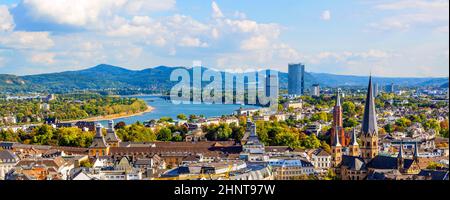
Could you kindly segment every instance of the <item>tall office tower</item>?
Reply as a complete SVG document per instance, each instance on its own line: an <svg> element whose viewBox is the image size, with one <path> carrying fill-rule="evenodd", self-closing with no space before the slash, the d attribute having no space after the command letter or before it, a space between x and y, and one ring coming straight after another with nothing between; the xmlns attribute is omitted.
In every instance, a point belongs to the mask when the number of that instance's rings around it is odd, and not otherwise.
<svg viewBox="0 0 450 200"><path fill-rule="evenodd" d="M305 75L304 77L305 71L305 65L300 63L296 64L289 64L288 77L288 94L294 96L300 96L304 94L305 86L305 79L304 81Z"/></svg>
<svg viewBox="0 0 450 200"><path fill-rule="evenodd" d="M318 84L314 84L313 87L313 96L320 96L320 85Z"/></svg>
<svg viewBox="0 0 450 200"><path fill-rule="evenodd" d="M379 85L377 82L374 87L374 94L373 94L376 98L378 96L379 92Z"/></svg>
<svg viewBox="0 0 450 200"><path fill-rule="evenodd" d="M279 92L279 84L278 73L272 70L266 70L266 97L273 96L278 98Z"/></svg>
<svg viewBox="0 0 450 200"><path fill-rule="evenodd" d="M395 93L395 87L394 83L391 83L388 87L389 92L391 93Z"/></svg>

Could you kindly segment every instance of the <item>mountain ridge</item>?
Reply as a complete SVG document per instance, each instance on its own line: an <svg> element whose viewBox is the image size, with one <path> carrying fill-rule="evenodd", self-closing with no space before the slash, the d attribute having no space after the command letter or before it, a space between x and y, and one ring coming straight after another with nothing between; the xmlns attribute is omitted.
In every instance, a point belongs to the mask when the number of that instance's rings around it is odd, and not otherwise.
<svg viewBox="0 0 450 200"><path fill-rule="evenodd" d="M117 66L105 64L100 64L93 67L80 70L62 72L20 76L0 74L0 93L5 92L62 92L75 90L94 89L102 90L103 89L131 89L168 90L176 83L170 81L170 75L173 70L182 68L188 70L192 75L192 68L184 67L180 66L176 67L164 66L164 65L138 70L132 70ZM323 86L330 87L361 86L366 86L368 78L368 76L347 75L338 75L326 73L305 72L305 77L306 87L318 83ZM402 78L380 77L374 77L374 82L382 85L386 85L392 83L403 86L441 86L448 82L448 78ZM284 72L279 72L280 88L287 89L288 74ZM201 69L209 69L205 67Z"/></svg>

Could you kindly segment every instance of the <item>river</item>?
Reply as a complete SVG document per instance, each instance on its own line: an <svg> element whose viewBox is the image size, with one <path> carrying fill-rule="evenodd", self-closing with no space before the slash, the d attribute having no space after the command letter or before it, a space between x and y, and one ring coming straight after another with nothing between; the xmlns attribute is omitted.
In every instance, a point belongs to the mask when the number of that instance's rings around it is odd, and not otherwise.
<svg viewBox="0 0 450 200"><path fill-rule="evenodd" d="M122 118L117 119L113 120L117 123L122 121L128 124L132 124L138 121L142 122L147 121L154 119L158 119L164 117L172 117L175 121L178 114L184 114L188 117L190 115L203 115L206 117L219 117L223 115L229 115L233 114L235 110L239 109L240 107L249 108L257 108L257 106L249 106L221 104L184 104L176 105L169 101L157 96L136 96L134 97L142 99L155 109L152 112L146 113L142 115ZM106 120L101 123L106 125Z"/></svg>

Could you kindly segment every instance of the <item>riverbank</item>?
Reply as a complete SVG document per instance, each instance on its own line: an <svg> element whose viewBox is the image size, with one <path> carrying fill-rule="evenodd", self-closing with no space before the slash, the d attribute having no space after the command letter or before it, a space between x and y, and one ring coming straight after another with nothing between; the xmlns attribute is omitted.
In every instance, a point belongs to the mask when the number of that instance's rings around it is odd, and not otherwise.
<svg viewBox="0 0 450 200"><path fill-rule="evenodd" d="M152 112L155 108L151 106L147 106L147 109L144 111L136 113L129 114L127 113L122 113L110 115L93 117L88 118L84 119L74 120L68 121L64 121L67 123L82 121L92 122L99 121L115 120L116 119L132 117L144 115L144 114Z"/></svg>

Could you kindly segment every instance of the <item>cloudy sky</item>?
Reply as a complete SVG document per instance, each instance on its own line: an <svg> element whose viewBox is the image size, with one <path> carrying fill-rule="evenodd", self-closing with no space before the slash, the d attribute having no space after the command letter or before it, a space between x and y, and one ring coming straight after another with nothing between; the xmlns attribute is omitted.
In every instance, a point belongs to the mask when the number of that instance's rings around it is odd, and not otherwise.
<svg viewBox="0 0 450 200"><path fill-rule="evenodd" d="M104 63L125 67L131 69L142 69L161 65L174 66L190 66L194 60L201 60L204 66L235 71L262 68L268 68L287 71L287 64L293 62L304 62L307 66L307 71L343 74L366 75L371 72L379 76L441 76L449 76L449 0L341 0L337 1L323 0L252 0L240 1L220 0L77 0L0 0L0 73L21 75L82 69Z"/></svg>

